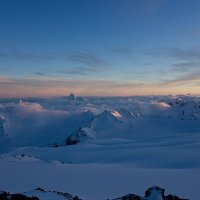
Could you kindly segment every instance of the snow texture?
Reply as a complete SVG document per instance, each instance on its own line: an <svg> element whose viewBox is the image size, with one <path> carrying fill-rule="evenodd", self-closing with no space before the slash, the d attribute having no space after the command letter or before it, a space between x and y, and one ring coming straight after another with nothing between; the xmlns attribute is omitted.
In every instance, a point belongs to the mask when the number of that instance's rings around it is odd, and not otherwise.
<svg viewBox="0 0 200 200"><path fill-rule="evenodd" d="M123 194L140 193L147 187L151 185L158 185L175 194L193 200L198 200L198 184L200 177L200 96L171 96L105 97L79 97L72 94L66 97L46 98L0 99L0 189L5 191L16 192L30 191L34 188L40 187L50 191L66 191L79 196L86 200L93 200L112 199ZM154 197L155 200L160 197Z"/></svg>

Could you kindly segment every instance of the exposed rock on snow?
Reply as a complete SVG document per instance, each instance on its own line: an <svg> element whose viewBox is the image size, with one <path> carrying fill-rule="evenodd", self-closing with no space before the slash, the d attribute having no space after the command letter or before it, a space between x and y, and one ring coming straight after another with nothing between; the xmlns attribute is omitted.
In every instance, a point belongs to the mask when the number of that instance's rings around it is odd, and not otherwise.
<svg viewBox="0 0 200 200"><path fill-rule="evenodd" d="M72 93L68 96L64 98L68 99L66 100L72 100L70 101L76 100L81 101L85 100L83 98Z"/></svg>
<svg viewBox="0 0 200 200"><path fill-rule="evenodd" d="M85 97L83 101L79 102L80 98L72 93L68 96L63 98L35 99L11 100L0 100L0 143L7 147L23 147L27 146L50 147L60 147L66 144L75 144L88 138L105 139L117 138L134 140L145 139L151 137L164 136L182 133L198 133L200 129L199 121L200 119L200 98L189 96L165 96L143 97L106 98L100 97ZM81 126L83 130L79 131Z"/></svg>
<svg viewBox="0 0 200 200"><path fill-rule="evenodd" d="M53 191L47 191L41 188L37 188L37 189L30 192L28 192L25 194L32 195L39 197L40 200L46 200L53 199L53 198L57 200L65 200L63 199L70 200L82 200L77 196L73 196L70 194L65 192Z"/></svg>
<svg viewBox="0 0 200 200"><path fill-rule="evenodd" d="M15 193L17 194L10 194L9 192L1 191L0 192L0 200L39 200L39 198L37 197L29 197L23 194Z"/></svg>
<svg viewBox="0 0 200 200"><path fill-rule="evenodd" d="M34 190L29 192L25 192L22 194L10 194L9 192L1 191L0 194L0 200L82 200L77 196L72 196L71 194L63 192L53 191L47 191L41 188L38 188ZM165 190L157 186L152 186L154 187L151 187L145 191L145 196L143 197L133 194L129 194L118 198L112 200L186 200L188 199L183 199L176 196L171 195L165 196L164 193Z"/></svg>
<svg viewBox="0 0 200 200"><path fill-rule="evenodd" d="M67 97L69 100L75 100L77 96L72 93Z"/></svg>
<svg viewBox="0 0 200 200"><path fill-rule="evenodd" d="M76 144L80 142L82 142L86 139L94 138L94 134L93 136L92 131L90 128L79 128L76 134L71 134L66 140L66 145L71 145Z"/></svg>
<svg viewBox="0 0 200 200"><path fill-rule="evenodd" d="M0 191L0 200L82 200L77 196L72 196L71 194L63 192L55 191L47 191L41 188L38 188L34 190L29 192L25 192L22 194L19 193L13 194L8 193L10 192Z"/></svg>
<svg viewBox="0 0 200 200"><path fill-rule="evenodd" d="M192 98L188 100L183 97L181 99L180 97L178 98L166 100L167 102L177 114L178 115L174 115L179 119L184 120L197 120L200 116L200 102L193 99Z"/></svg>
<svg viewBox="0 0 200 200"><path fill-rule="evenodd" d="M145 191L145 195L144 199L149 200L165 200L164 192L165 190L161 188L158 187L158 186L155 186L151 187Z"/></svg>
<svg viewBox="0 0 200 200"><path fill-rule="evenodd" d="M0 134L1 136L4 132L4 126L3 126L5 122L5 120L0 114Z"/></svg>
<svg viewBox="0 0 200 200"><path fill-rule="evenodd" d="M66 140L66 145L71 145L79 143L82 139L83 141L83 137L84 139L87 135L83 128L79 128L76 134L71 134Z"/></svg>
<svg viewBox="0 0 200 200"><path fill-rule="evenodd" d="M174 196L170 194L170 195L165 196L164 192L166 191L164 189L157 186L153 186L149 188L145 191L145 196L143 197L133 194L130 194L123 196L120 198L112 199L115 200L187 200L185 199L179 198L178 196Z"/></svg>
<svg viewBox="0 0 200 200"><path fill-rule="evenodd" d="M120 114L121 115L124 117L129 118L134 118L134 120L137 116L137 114L134 114L130 111L124 108L120 108L122 109L118 109L120 110L118 111Z"/></svg>
<svg viewBox="0 0 200 200"><path fill-rule="evenodd" d="M123 196L120 198L112 199L115 200L142 200L142 197L141 197L137 195L132 194L128 194L128 195Z"/></svg>
<svg viewBox="0 0 200 200"><path fill-rule="evenodd" d="M94 117L96 118L93 120L99 120L103 122L108 121L115 122L119 122L117 118L118 117L121 115L116 111L113 112L106 110L100 114Z"/></svg>

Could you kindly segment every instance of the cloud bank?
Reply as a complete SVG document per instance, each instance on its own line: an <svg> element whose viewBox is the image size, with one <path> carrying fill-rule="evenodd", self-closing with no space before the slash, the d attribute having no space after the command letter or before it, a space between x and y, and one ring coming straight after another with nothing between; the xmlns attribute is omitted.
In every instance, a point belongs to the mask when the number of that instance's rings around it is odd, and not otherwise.
<svg viewBox="0 0 200 200"><path fill-rule="evenodd" d="M199 93L200 78L200 74L189 74L175 79L169 80L165 80L152 84L145 82L134 80L121 80L123 81L115 80L91 79L55 79L46 77L38 78L20 78L16 79L7 77L0 77L0 97L8 97L47 96L61 96L70 94L72 92L85 96L121 96L144 95L149 95L172 94L184 94L188 93L197 94Z"/></svg>

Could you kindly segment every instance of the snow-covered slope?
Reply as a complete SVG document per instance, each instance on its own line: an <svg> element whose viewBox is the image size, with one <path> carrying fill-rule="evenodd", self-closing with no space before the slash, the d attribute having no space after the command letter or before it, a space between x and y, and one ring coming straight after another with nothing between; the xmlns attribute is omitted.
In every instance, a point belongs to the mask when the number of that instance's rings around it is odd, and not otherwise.
<svg viewBox="0 0 200 200"><path fill-rule="evenodd" d="M185 199L179 198L178 196L174 195L165 195L165 191L164 189L157 186L153 186L149 188L145 191L145 195L144 197L138 196L140 195L130 194L126 195L120 198L112 199L115 200L187 200Z"/></svg>
<svg viewBox="0 0 200 200"><path fill-rule="evenodd" d="M67 185L71 194L76 194L88 200L100 200L117 196L131 192L132 184L136 190L144 191L143 185L148 186L157 184L171 190L176 194L177 190L180 196L194 197L190 200L198 200L198 194L195 189L200 176L200 96L161 96L139 97L78 97L73 94L68 97L48 98L6 99L0 101L0 180L0 189L15 192L27 191L39 187L46 188L50 191L65 191L65 185ZM13 176L18 184L12 182ZM106 191L105 196L101 190L102 188ZM189 183L194 181L195 187Z"/></svg>
<svg viewBox="0 0 200 200"><path fill-rule="evenodd" d="M91 139L121 138L126 139L137 139L155 137L169 134L192 133L199 132L200 128L200 99L196 97L172 97L168 96L164 97L141 97L119 98L80 98L71 95L70 97L66 98L42 99L29 99L28 101L10 102L2 101L0 112L0 135L6 136L10 141L10 146L56 146L65 145L67 138L76 136L79 130L87 130L86 137L82 133L81 135L86 138ZM81 139L78 141L86 141Z"/></svg>
<svg viewBox="0 0 200 200"><path fill-rule="evenodd" d="M5 121L3 117L1 115L0 117L0 136L3 136L4 134L4 125Z"/></svg>
<svg viewBox="0 0 200 200"><path fill-rule="evenodd" d="M82 200L77 196L73 196L70 194L65 192L53 191L47 191L41 188L37 188L37 189L27 192L12 194L8 193L10 192L2 191L0 193L0 199L5 200L10 200L8 199L17 200ZM138 196L140 195L130 194L126 195L120 198L112 199L115 200L185 200L178 197L179 196L171 195L172 194L165 196L164 192L165 190L164 189L157 186L152 186L145 191L145 195L144 197Z"/></svg>
<svg viewBox="0 0 200 200"><path fill-rule="evenodd" d="M0 199L5 200L40 200L82 200L78 198L80 197L74 196L71 195L71 194L63 192L55 191L47 191L41 188L37 188L37 189L27 192L11 194L9 192L3 191L0 192Z"/></svg>

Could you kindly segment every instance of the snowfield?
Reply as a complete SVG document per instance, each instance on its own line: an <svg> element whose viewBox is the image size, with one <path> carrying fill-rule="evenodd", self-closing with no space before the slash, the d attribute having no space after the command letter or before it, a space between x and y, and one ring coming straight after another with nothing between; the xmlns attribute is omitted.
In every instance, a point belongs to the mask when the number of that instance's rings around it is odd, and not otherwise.
<svg viewBox="0 0 200 200"><path fill-rule="evenodd" d="M0 190L12 192L21 192L32 191L39 187L49 191L58 191L67 192L75 196L77 195L84 200L94 200L113 199L131 193L143 195L145 190L152 185L158 185L166 190L167 194L171 193L184 198L199 200L200 160L200 96L171 96L127 97L79 97L72 95L67 97L45 98L5 99L0 100ZM50 193L47 199L63 199L63 196L56 198L54 193Z"/></svg>

